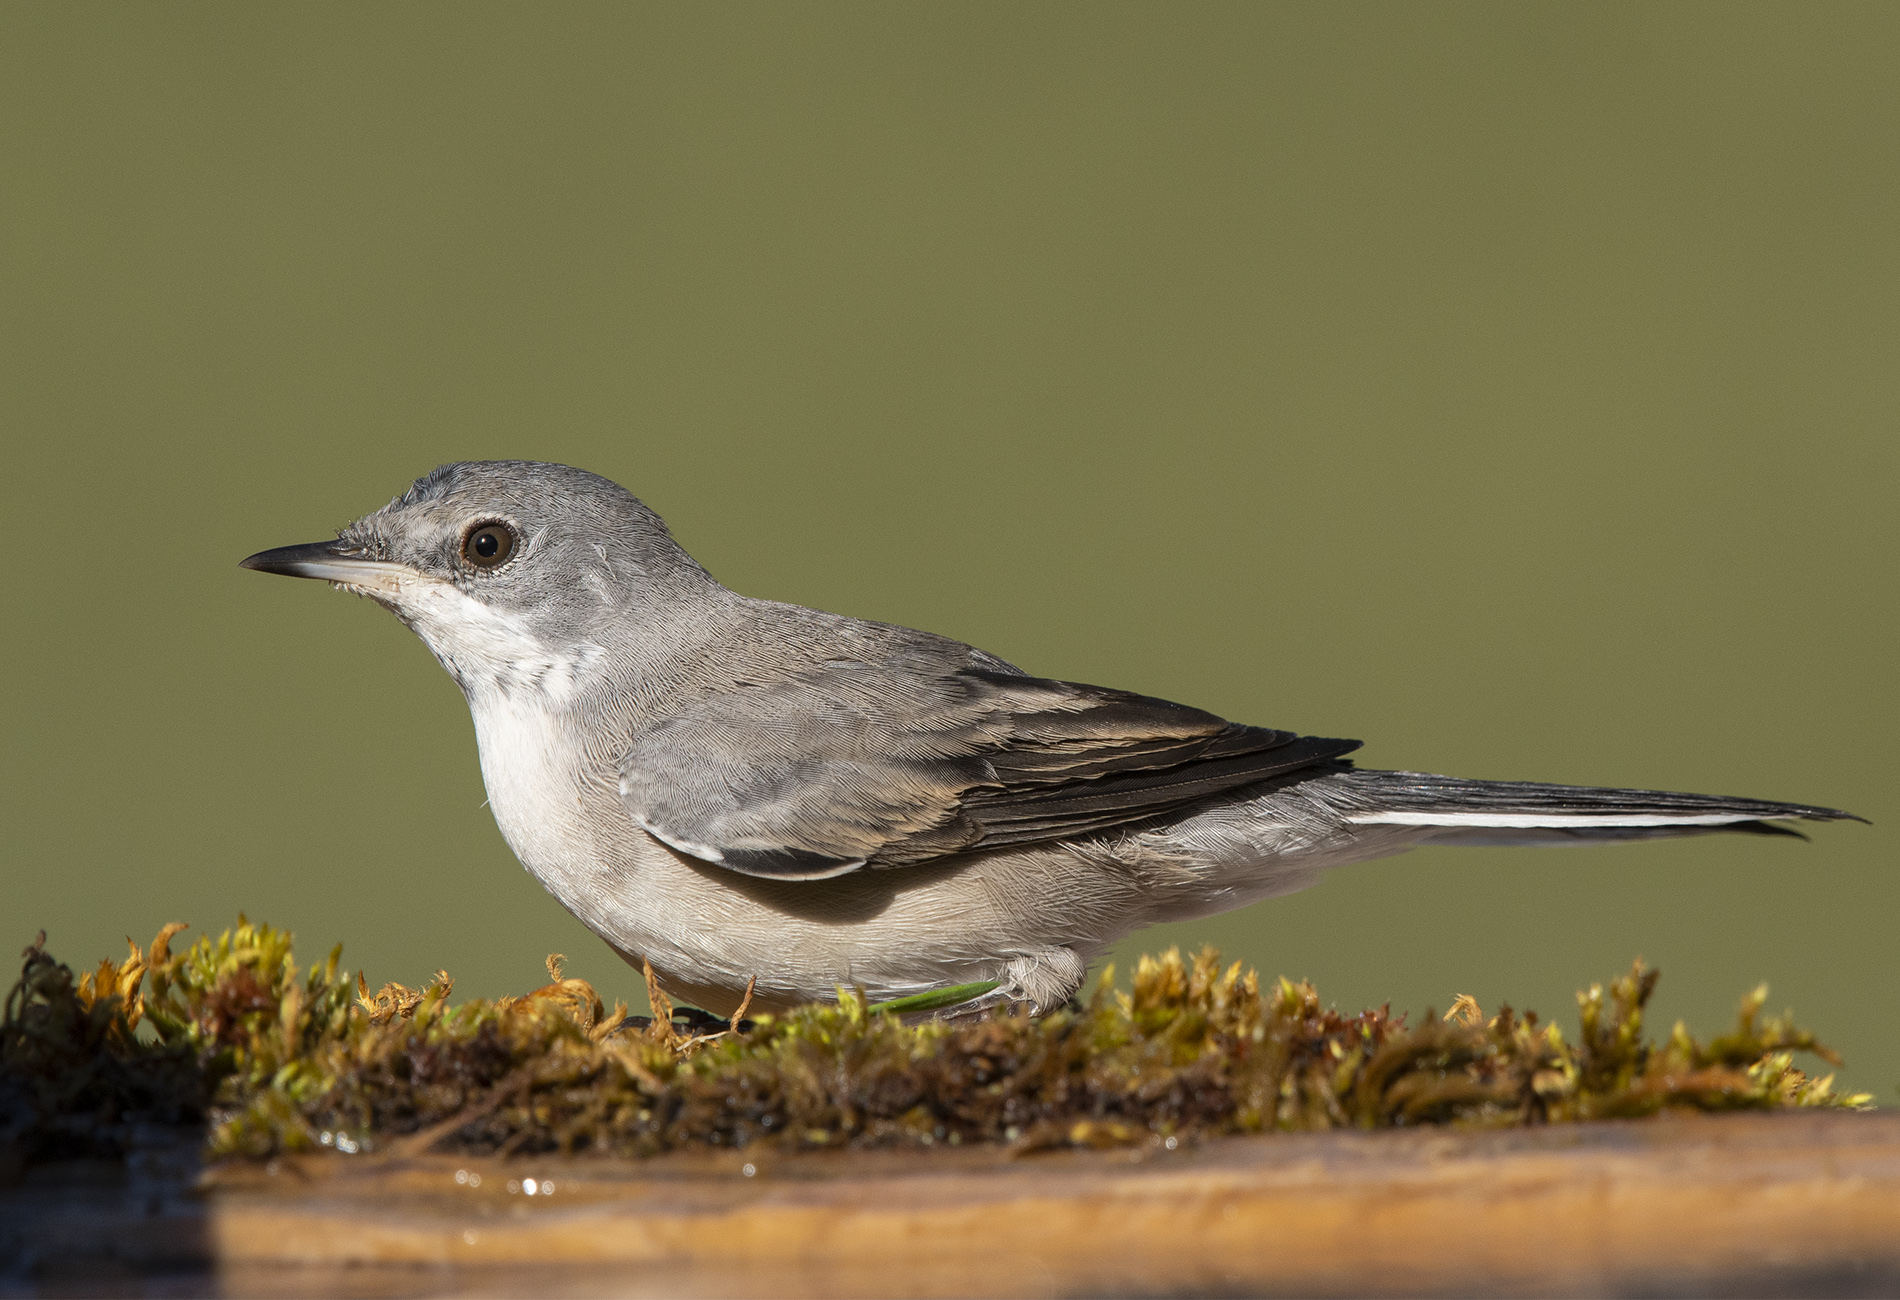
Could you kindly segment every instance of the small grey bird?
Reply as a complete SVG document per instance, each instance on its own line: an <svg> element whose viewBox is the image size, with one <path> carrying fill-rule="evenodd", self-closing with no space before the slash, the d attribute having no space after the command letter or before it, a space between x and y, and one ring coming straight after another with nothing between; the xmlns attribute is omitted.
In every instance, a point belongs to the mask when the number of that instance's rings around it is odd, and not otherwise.
<svg viewBox="0 0 1900 1300"><path fill-rule="evenodd" d="M510 461L443 465L330 541L268 550L241 561L245 568L328 581L381 603L418 634L463 690L475 721L483 776L499 828L522 863L556 898L631 963L647 959L670 994L726 1015L756 977L755 1007L776 1009L857 985L877 1000L915 995L955 984L998 981L989 998L1053 1009L1079 989L1091 958L1145 924L1203 917L1312 885L1323 870L1428 844L1557 845L1734 830L1787 833L1773 819L1835 820L1850 815L1824 807L1690 794L1492 781L1356 768L1343 757L1361 743L1243 725L1160 698L1031 676L999 658L942 636L741 596L723 587L676 544L659 516L614 482L568 466Z"/></svg>

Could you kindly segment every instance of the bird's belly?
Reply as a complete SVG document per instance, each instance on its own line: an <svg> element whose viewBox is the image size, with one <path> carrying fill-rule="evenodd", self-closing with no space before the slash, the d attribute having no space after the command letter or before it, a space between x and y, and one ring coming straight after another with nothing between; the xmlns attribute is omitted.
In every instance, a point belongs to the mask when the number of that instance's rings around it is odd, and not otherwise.
<svg viewBox="0 0 1900 1300"><path fill-rule="evenodd" d="M755 978L759 1005L765 1009L810 1000L831 1000L840 987L860 987L875 1001L993 977L1007 959L1067 948L1089 959L1138 921L1139 886L1122 872L1098 872L1060 852L956 857L935 865L887 871L865 870L822 881L762 881L691 859L652 839L634 847L604 893L568 905L630 962L650 961L665 986L693 1004L724 1011Z"/></svg>

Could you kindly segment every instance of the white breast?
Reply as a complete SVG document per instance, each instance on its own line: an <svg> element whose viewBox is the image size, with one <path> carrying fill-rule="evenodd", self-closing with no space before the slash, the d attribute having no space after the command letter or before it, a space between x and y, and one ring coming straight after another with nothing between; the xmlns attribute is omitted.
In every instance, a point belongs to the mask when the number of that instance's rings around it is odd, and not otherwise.
<svg viewBox="0 0 1900 1300"><path fill-rule="evenodd" d="M483 779L495 819L507 843L526 867L552 886L550 874L563 874L584 835L580 818L580 763L546 698L536 691L509 693L479 690L470 692L469 701L476 730Z"/></svg>
<svg viewBox="0 0 1900 1300"><path fill-rule="evenodd" d="M562 721L584 678L604 657L600 646L589 643L555 646L543 640L525 619L467 595L451 583L435 579L406 594L403 606L416 631L464 690L476 728L482 772L492 811L505 839L524 865L570 906L578 876L585 876L591 844L580 804L585 763L573 728Z"/></svg>

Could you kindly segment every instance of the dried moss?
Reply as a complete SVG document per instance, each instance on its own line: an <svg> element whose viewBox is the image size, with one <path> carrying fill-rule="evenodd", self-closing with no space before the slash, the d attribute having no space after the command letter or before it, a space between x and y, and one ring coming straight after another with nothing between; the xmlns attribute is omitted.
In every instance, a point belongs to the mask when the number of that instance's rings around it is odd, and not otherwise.
<svg viewBox="0 0 1900 1300"><path fill-rule="evenodd" d="M1105 973L1087 1002L1039 1019L1008 1011L917 1023L843 990L839 1002L731 1024L669 1008L655 987L656 1023L632 1020L550 959L551 983L521 998L452 1004L445 972L420 990L389 984L375 994L339 973L340 948L307 973L296 966L288 933L241 919L239 926L173 954L169 925L150 947L78 976L34 945L0 1024L0 1070L16 1159L116 1152L139 1122L205 1123L212 1155L252 1157L331 1146L342 1150L595 1151L643 1155L692 1145L805 1147L1009 1143L1019 1149L1113 1145L1203 1134L1445 1123L1503 1126L1650 1114L1669 1106L1709 1110L1868 1105L1793 1067L1797 1050L1838 1065L1839 1057L1784 1019L1762 1018L1766 986L1745 997L1735 1030L1703 1043L1678 1024L1660 1045L1646 1037L1643 1016L1658 976L1638 962L1627 976L1580 993L1580 1039L1507 1007L1487 1019L1470 998L1414 1027L1383 1009L1347 1016L1323 1006L1311 985L1281 980L1267 987L1210 951L1141 959L1128 995Z"/></svg>

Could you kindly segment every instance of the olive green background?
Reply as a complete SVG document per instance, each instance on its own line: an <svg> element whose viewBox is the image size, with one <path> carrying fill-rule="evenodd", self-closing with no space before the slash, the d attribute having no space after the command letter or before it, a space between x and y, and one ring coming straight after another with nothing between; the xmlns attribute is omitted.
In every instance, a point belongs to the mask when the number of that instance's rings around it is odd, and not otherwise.
<svg viewBox="0 0 1900 1300"><path fill-rule="evenodd" d="M321 538L442 460L523 456L585 465L644 496L708 568L737 590L946 632L1045 674L1176 698L1250 722L1367 739L1366 765L1756 795L1843 805L1876 824L1817 827L1812 843L1735 837L1564 851L1438 849L1339 872L1305 895L1136 937L1121 952L1206 940L1350 1007L1513 1001L1574 1019L1571 991L1643 955L1665 971L1657 1018L1716 1030L1756 980L1851 1055L1848 1079L1892 1102L1900 1076L1894 827L1896 414L1900 414L1900 9L1890 5L103 5L60 2L0 8L0 434L6 441L4 935L84 961L178 918L215 929L244 908L384 979L418 982L440 964L472 995L529 988L551 949L609 992L637 997L637 980L516 866L487 813L463 701L420 644L370 603L234 567L251 550Z"/></svg>

